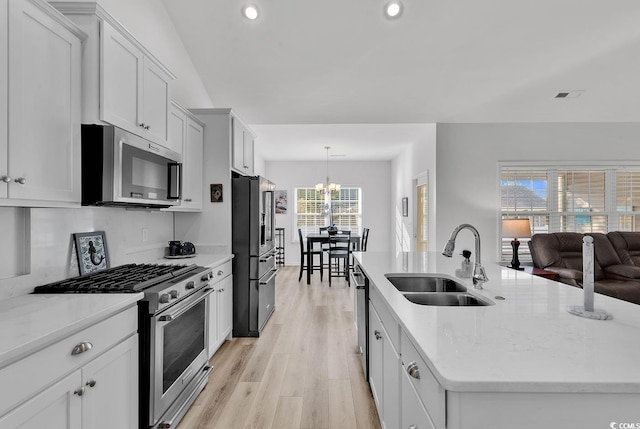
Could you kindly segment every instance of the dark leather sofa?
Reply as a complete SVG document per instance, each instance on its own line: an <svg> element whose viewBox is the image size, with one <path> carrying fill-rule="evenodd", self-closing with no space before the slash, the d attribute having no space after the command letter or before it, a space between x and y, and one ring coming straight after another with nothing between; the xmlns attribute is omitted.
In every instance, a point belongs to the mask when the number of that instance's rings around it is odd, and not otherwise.
<svg viewBox="0 0 640 429"><path fill-rule="evenodd" d="M595 267L594 284L595 292L638 304L640 304L640 232L616 232L605 234L596 233L588 234L594 238ZM558 273L558 281L577 287L582 287L582 248L584 235L579 233L549 233L547 234L534 234L529 242L529 246L535 267Z"/></svg>

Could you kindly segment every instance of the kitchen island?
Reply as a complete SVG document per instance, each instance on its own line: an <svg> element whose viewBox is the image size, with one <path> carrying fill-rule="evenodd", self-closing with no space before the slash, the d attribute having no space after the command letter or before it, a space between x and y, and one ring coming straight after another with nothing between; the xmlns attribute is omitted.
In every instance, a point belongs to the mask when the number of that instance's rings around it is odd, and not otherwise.
<svg viewBox="0 0 640 429"><path fill-rule="evenodd" d="M432 427L440 429L493 428L609 428L613 422L640 422L640 306L597 294L594 307L604 309L613 315L613 320L601 321L587 319L568 314L566 306L583 304L583 295L580 289L496 265L484 265L489 279L482 290L474 289L470 280L454 277L455 270L460 267L461 257L447 258L436 252L416 253L354 252L356 262L370 281L369 332L370 384L385 427ZM439 274L464 284L469 292L494 305L458 307L418 305L408 301L384 276L388 273L414 273ZM425 418L416 417L416 406L423 407Z"/></svg>

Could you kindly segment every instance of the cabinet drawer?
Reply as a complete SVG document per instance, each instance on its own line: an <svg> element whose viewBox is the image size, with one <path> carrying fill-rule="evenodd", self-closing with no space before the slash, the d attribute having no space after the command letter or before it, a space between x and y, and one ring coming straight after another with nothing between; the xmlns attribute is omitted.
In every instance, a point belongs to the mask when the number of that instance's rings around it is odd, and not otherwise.
<svg viewBox="0 0 640 429"><path fill-rule="evenodd" d="M429 414L432 421L438 429L444 429L446 412L445 405L445 391L439 384L404 331L401 333L401 352L402 368L418 394L420 400ZM417 369L419 374L413 374L420 377L418 378L409 374L412 367Z"/></svg>
<svg viewBox="0 0 640 429"><path fill-rule="evenodd" d="M211 280L212 284L218 283L219 281L232 274L232 261L229 261L221 265L212 269L213 273L213 279Z"/></svg>
<svg viewBox="0 0 640 429"><path fill-rule="evenodd" d="M396 321L387 305L374 287L370 287L370 300L374 306L377 313L386 331L393 346L396 350L400 350L400 330L399 325Z"/></svg>
<svg viewBox="0 0 640 429"><path fill-rule="evenodd" d="M59 341L20 360L0 370L0 386L7 387L0 390L0 415L39 392L44 388L74 370L84 365L137 331L137 305ZM93 345L91 349L75 355L71 354L75 347L82 342L89 342Z"/></svg>

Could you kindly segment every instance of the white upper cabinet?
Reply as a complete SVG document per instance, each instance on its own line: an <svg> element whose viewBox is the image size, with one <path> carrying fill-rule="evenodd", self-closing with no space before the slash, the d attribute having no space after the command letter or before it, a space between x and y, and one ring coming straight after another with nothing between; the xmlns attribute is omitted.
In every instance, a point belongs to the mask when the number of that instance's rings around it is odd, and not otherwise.
<svg viewBox="0 0 640 429"><path fill-rule="evenodd" d="M237 116L233 116L232 119L233 124L232 139L232 168L240 173L244 175L253 175L254 171L254 135L242 121Z"/></svg>
<svg viewBox="0 0 640 429"><path fill-rule="evenodd" d="M0 205L29 206L54 206L80 204L80 136L81 102L81 54L82 40L87 36L57 11L42 0L20 0L1 3L0 18L3 30L0 35L0 56L6 66L0 69Z"/></svg>
<svg viewBox="0 0 640 429"><path fill-rule="evenodd" d="M99 124L108 123L119 127L169 148L169 111L171 92L171 81L175 78L167 68L161 63L125 29L96 3L92 2L52 2L51 4L65 14L90 36L84 52L83 65L83 123Z"/></svg>
<svg viewBox="0 0 640 429"><path fill-rule="evenodd" d="M179 206L172 207L167 211L201 211L203 207L203 156L204 124L192 114L172 101L169 115L168 142L169 148L182 155L183 162L182 169L182 198Z"/></svg>

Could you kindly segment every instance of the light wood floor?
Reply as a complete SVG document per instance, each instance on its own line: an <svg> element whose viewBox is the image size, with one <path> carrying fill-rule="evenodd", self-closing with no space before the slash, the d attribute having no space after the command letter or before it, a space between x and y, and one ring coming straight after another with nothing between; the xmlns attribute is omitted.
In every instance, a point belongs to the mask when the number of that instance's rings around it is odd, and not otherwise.
<svg viewBox="0 0 640 429"><path fill-rule="evenodd" d="M314 274L311 285L307 285L304 278L298 283L298 266L280 268L276 283L276 308L260 338L235 338L225 343L211 359L214 369L210 376L208 384L181 422L177 429L218 428L222 429L245 428L265 429L312 428L337 429L365 429L380 428L379 420L368 384L365 380L357 351L357 342L353 320L353 292L344 279L332 279L332 287L328 288L328 278L320 282L318 273Z"/></svg>

